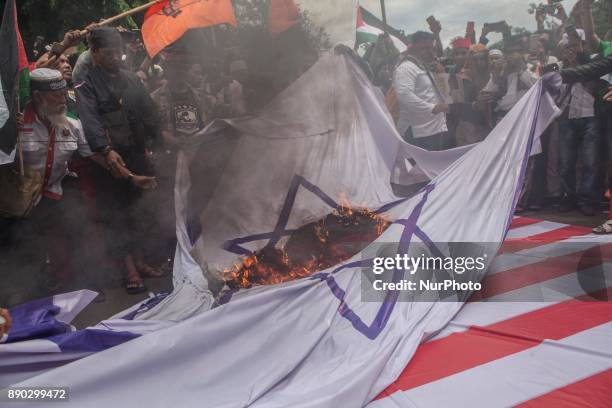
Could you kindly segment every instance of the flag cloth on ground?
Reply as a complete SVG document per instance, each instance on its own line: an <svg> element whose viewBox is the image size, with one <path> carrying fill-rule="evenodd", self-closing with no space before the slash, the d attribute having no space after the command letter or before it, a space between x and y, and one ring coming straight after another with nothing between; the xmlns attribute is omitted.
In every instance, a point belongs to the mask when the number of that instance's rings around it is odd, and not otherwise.
<svg viewBox="0 0 612 408"><path fill-rule="evenodd" d="M0 165L13 160L10 158L15 146L17 131L15 115L19 105L19 99L26 95L29 81L27 58L19 30L15 0L8 0L5 5L0 30L0 75L0 89L3 95L0 99L0 118L2 117L2 111L4 105L4 120L0 119L0 154Z"/></svg>
<svg viewBox="0 0 612 408"><path fill-rule="evenodd" d="M466 304L443 330L421 346L403 372L368 408L396 408L446 406L472 407L476 406L497 407L557 407L574 406L607 407L612 397L612 354L609 346L612 333L612 249L610 236L592 236L590 228L574 226L518 216L513 221L505 246L508 250L496 259L483 282L482 294Z"/></svg>
<svg viewBox="0 0 612 408"><path fill-rule="evenodd" d="M377 43L379 36L385 32L382 29L366 24L363 18L362 6L357 9L357 20L356 43L357 46L364 43ZM399 52L404 52L407 48L406 44L401 40L394 35L390 35L393 43Z"/></svg>
<svg viewBox="0 0 612 408"><path fill-rule="evenodd" d="M123 313L116 320L110 319L92 327L77 331L70 323L98 294L89 290L80 290L25 303L9 309L13 322L8 338L0 346L0 389L94 353L128 341L145 333L168 326L169 322L152 322L148 321L132 322L130 311ZM167 294L159 294L145 301L137 310L142 311L158 303Z"/></svg>
<svg viewBox="0 0 612 408"><path fill-rule="evenodd" d="M612 286L612 259L609 254L601 258L601 263L579 268L580 252L611 243L611 237L591 235L588 228L516 216L507 235L512 250L501 255L492 265L489 274L501 276L522 271L531 281L508 287L507 281L489 283L496 292L482 301L467 303L441 332L418 348L415 355L404 371L368 408L399 408L447 405L440 397L463 402L470 407L484 405L564 406L569 400L581 406L607 406L612 379L606 369L607 340L612 336L612 328L608 323L606 331L598 325L603 313L607 313L607 323L612 319L612 303L572 302L573 297L585 301L587 292L597 296L597 290ZM50 340L48 350L41 347L46 341L39 340L28 349L27 343L15 344L21 351L11 356L12 364L7 364L9 354L0 350L0 388L77 359L93 352L71 353L63 352ZM545 293L543 289L555 291L554 296L537 300L533 292ZM542 276L542 272L559 269L560 261L566 266L554 276ZM479 381L478 391L469 394L467 385ZM32 357L38 358L40 365L38 370L32 368ZM579 349L570 346L576 335L581 344ZM523 301L509 301L510 296L521 299L522 294L529 294ZM598 350L598 339L604 340L604 349ZM547 375L552 370L565 376ZM554 362L545 356L547 351L554 357ZM495 363L485 372L485 363ZM509 372L506 364L519 369ZM39 361L44 354L49 361ZM23 373L16 373L20 363ZM535 377L525 375L532 370ZM515 385L508 390L508 381ZM439 365L441 358L448 364ZM592 358L598 352L601 358ZM125 320L124 325L135 323ZM593 281L592 285L581 283ZM117 319L114 328L119 328Z"/></svg>
<svg viewBox="0 0 612 408"><path fill-rule="evenodd" d="M141 29L144 43L150 57L157 55L162 49L178 40L188 29L201 28L224 24L236 25L236 18L231 0L168 0L152 6L148 9Z"/></svg>
<svg viewBox="0 0 612 408"><path fill-rule="evenodd" d="M293 0L270 0L268 7L268 30L272 36L276 36L297 24L299 24L301 20L301 15L300 11Z"/></svg>
<svg viewBox="0 0 612 408"><path fill-rule="evenodd" d="M212 298L205 276L233 263L242 254L281 240L294 228L325 216L338 207L337 196L343 192L348 202L387 214L392 223L376 242L396 242L396 253L405 253L415 242L490 242L500 246L510 226L534 138L542 133L559 112L539 81L492 132L488 138L459 158L410 199L397 200L388 184L401 140L378 93L353 61L342 56L325 57L253 119L214 122L202 132L201 155L183 151L179 158L176 190L178 247L174 273L175 290L151 310L135 318L183 321L25 381L18 386L41 386L59 378L70 390L70 404L93 408L102 400L111 405L131 406L145 396L156 405L203 406L300 407L365 406L399 376L422 341L441 331L463 305L463 301L426 301L400 302L392 291L382 303L361 301L361 266L369 261L364 252L309 277L280 285L257 287L236 292L210 311L196 310ZM184 306L191 303L192 317L182 320L176 316L187 317ZM217 167L218 176L207 172L207 166ZM211 163L202 159L216 156L226 156ZM179 384L172 393L164 385Z"/></svg>

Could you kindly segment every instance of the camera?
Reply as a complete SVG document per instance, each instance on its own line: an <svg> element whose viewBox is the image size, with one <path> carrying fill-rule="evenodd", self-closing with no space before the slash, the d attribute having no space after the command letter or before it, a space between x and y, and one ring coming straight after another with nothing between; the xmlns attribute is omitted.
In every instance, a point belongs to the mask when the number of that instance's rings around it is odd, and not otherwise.
<svg viewBox="0 0 612 408"><path fill-rule="evenodd" d="M542 66L541 74L543 75L547 73L554 72L558 72L560 71L560 67L558 63L550 63L552 64L548 64L543 67Z"/></svg>
<svg viewBox="0 0 612 408"><path fill-rule="evenodd" d="M485 29L490 32L496 32L500 33L506 31L508 28L508 24L504 21L498 21L500 22L489 23L485 23L484 26Z"/></svg>
<svg viewBox="0 0 612 408"><path fill-rule="evenodd" d="M36 59L40 58L40 57L48 51L46 41L44 37L39 35L40 36L36 36L35 40L32 47L32 56Z"/></svg>

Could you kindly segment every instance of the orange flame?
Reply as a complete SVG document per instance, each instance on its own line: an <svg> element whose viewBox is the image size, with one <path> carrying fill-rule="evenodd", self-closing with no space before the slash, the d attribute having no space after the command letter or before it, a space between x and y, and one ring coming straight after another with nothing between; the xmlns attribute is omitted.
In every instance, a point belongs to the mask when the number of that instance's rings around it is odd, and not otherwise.
<svg viewBox="0 0 612 408"><path fill-rule="evenodd" d="M349 204L345 194L341 194L340 199L341 207L318 222L306 225L294 232L283 249L273 248L265 248L243 259L232 267L223 271L223 277L230 288L248 288L259 285L273 285L307 277L315 272L326 269L344 261L361 250L351 245L357 236L357 246L364 243L366 239L370 242L378 237L390 225L389 221L380 215L368 209L362 209L354 210Z"/></svg>

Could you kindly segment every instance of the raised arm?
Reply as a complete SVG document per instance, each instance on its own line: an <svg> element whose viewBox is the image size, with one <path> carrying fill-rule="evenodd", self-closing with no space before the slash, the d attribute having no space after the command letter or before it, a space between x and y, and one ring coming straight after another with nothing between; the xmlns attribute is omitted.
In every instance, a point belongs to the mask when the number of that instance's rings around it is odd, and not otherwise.
<svg viewBox="0 0 612 408"><path fill-rule="evenodd" d="M612 72L612 55L606 58L594 61L590 63L579 66L575 68L568 68L560 71L564 83L570 83L581 82L598 79L602 76Z"/></svg>

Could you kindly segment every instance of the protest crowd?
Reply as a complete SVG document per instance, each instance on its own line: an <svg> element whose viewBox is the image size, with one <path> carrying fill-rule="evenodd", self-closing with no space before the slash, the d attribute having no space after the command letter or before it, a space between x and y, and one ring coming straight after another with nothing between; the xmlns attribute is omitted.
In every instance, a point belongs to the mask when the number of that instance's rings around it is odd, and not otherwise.
<svg viewBox="0 0 612 408"><path fill-rule="evenodd" d="M258 81L252 68L231 45L213 62L196 50L198 42L178 40L151 57L146 51L140 31L92 23L83 31L68 31L61 41L47 46L39 36L35 44L26 44L29 82L29 94L20 96L21 106L14 118L18 144L11 167L20 162L22 174L43 185L27 217L1 217L0 228L3 268L12 269L11 288L0 284L0 305L7 306L45 294L60 293L75 286L75 279L95 289L112 277L123 280L127 294L147 292L144 279L169 274L176 246L173 197L177 151L190 148L189 139L217 118L234 118L253 114L284 85L280 79L274 90ZM540 139L541 152L530 159L525 183L516 212L537 211L553 206L560 212L578 210L587 217L598 213L612 183L612 29L602 38L595 33L591 0L580 0L568 15L560 1L536 6L533 33L517 33L506 20L484 24L478 37L473 23L467 23L466 35L442 44L444 24L431 15L426 21L430 30L405 34L390 27L370 41L358 41L354 48L338 45L333 50L355 60L373 84L379 88L401 136L409 143L427 150L444 150L481 142L540 77L559 74L564 84L555 99L562 113ZM609 221L594 227L594 233L612 234L612 206ZM218 28L217 35L231 42L231 26ZM8 183L5 171L1 173L0 183ZM503 39L492 44L492 33Z"/></svg>

